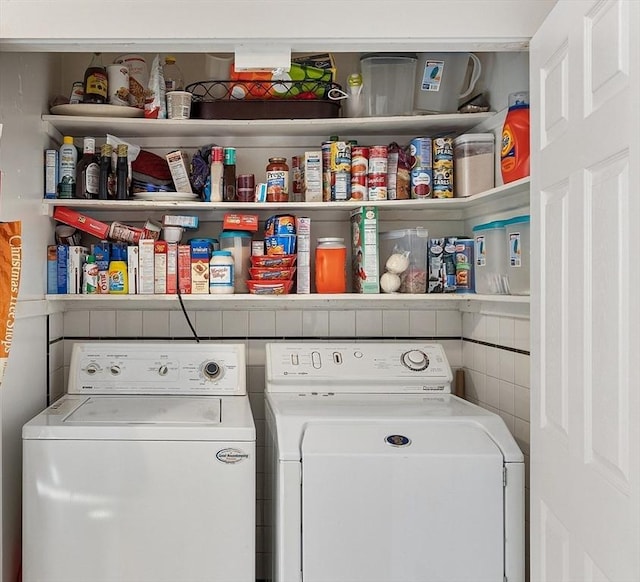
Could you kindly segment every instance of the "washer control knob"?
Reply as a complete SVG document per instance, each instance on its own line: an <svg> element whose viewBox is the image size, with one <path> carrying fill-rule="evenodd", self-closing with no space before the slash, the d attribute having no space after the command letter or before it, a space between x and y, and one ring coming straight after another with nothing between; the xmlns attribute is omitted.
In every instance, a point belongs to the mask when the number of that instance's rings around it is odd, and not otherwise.
<svg viewBox="0 0 640 582"><path fill-rule="evenodd" d="M168 373L168 366L166 365L161 365L158 370L158 374L161 376L166 376Z"/></svg>
<svg viewBox="0 0 640 582"><path fill-rule="evenodd" d="M211 380L215 379L219 377L222 371L221 367L214 361L209 361L205 363L203 368L203 372L206 378Z"/></svg>
<svg viewBox="0 0 640 582"><path fill-rule="evenodd" d="M97 374L100 370L100 368L98 364L95 363L91 363L87 365L86 370L85 370L87 374L92 375Z"/></svg>
<svg viewBox="0 0 640 582"><path fill-rule="evenodd" d="M429 360L427 355L423 351L419 350L410 350L402 354L401 359L402 364L411 370L416 371L421 371L426 369L429 364Z"/></svg>
<svg viewBox="0 0 640 582"><path fill-rule="evenodd" d="M116 365L112 365L110 368L110 371L112 375L116 376L120 374L121 373L121 369L120 366Z"/></svg>

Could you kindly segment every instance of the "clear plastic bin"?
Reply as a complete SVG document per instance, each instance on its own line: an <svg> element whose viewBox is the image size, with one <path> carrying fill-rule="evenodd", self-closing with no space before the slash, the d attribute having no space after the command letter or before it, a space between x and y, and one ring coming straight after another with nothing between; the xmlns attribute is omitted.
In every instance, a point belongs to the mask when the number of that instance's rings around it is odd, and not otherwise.
<svg viewBox="0 0 640 582"><path fill-rule="evenodd" d="M249 277L249 268L252 238L250 232L240 231L224 231L219 234L220 246L220 250L230 251L234 259L234 285L235 293L248 293L247 281Z"/></svg>
<svg viewBox="0 0 640 582"><path fill-rule="evenodd" d="M414 86L416 70L417 56L413 53L381 53L362 55L360 62L363 81L364 109L364 116L382 116L409 115L413 114L414 96Z"/></svg>
<svg viewBox="0 0 640 582"><path fill-rule="evenodd" d="M400 287L397 292L404 293L426 293L428 276L427 264L428 246L429 241L427 228L418 227L418 228L389 231L379 235L380 245L380 273L391 272L400 277ZM391 263L387 263L392 255L396 255Z"/></svg>
<svg viewBox="0 0 640 582"><path fill-rule="evenodd" d="M495 136L491 133L480 133L476 134L464 134L454 139L454 197L467 197L493 188L495 184Z"/></svg>
<svg viewBox="0 0 640 582"><path fill-rule="evenodd" d="M494 221L473 227L473 232L475 244L475 276L476 294L508 294L506 274L507 248L505 234L505 221Z"/></svg>
<svg viewBox="0 0 640 582"><path fill-rule="evenodd" d="M506 258L506 272L508 292L513 295L530 295L530 215L522 215L510 219L504 222L506 234L508 254Z"/></svg>

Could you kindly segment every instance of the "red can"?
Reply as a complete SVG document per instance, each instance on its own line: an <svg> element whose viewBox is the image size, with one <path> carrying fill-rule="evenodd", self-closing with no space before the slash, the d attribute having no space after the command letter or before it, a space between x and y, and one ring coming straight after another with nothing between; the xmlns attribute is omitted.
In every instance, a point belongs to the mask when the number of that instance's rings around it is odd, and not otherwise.
<svg viewBox="0 0 640 582"><path fill-rule="evenodd" d="M387 180L388 158L388 146L371 146L370 153L368 171L368 179L367 196L368 200L387 200Z"/></svg>
<svg viewBox="0 0 640 582"><path fill-rule="evenodd" d="M352 146L351 175L351 199L358 200L363 200L367 198L367 193L368 181L367 177L369 165L369 156L370 152L368 147L358 146Z"/></svg>

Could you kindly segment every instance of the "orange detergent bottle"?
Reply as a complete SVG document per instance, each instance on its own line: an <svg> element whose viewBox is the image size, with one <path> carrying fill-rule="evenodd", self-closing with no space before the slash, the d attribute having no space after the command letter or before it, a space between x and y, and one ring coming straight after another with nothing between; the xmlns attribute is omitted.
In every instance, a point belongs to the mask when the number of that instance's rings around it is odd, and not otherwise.
<svg viewBox="0 0 640 582"><path fill-rule="evenodd" d="M501 145L501 170L503 181L506 184L530 175L530 123L529 96L528 92L517 92L509 95L509 109L503 127Z"/></svg>
<svg viewBox="0 0 640 582"><path fill-rule="evenodd" d="M319 293L346 293L346 248L343 238L332 237L318 238L318 244L315 255L315 275L316 291Z"/></svg>

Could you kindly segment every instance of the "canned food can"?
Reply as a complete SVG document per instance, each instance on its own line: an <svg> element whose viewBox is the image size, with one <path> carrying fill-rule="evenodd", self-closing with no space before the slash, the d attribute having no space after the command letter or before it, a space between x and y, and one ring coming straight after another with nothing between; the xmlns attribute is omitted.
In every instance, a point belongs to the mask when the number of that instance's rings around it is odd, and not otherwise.
<svg viewBox="0 0 640 582"><path fill-rule="evenodd" d="M143 231L141 229L133 227L117 222L113 222L110 227L108 236L111 240L133 244L138 244L142 236Z"/></svg>
<svg viewBox="0 0 640 582"><path fill-rule="evenodd" d="M456 242L455 258L456 268L456 292L461 293L473 293L475 289L474 274L474 239L458 238Z"/></svg>
<svg viewBox="0 0 640 582"><path fill-rule="evenodd" d="M386 173L379 173L371 174L368 175L368 200L372 201L375 200L387 200L387 177Z"/></svg>
<svg viewBox="0 0 640 582"><path fill-rule="evenodd" d="M433 167L432 169L432 139L423 137L421 138L415 138L410 142L409 153L411 160L411 198L415 199L432 198Z"/></svg>
<svg viewBox="0 0 640 582"><path fill-rule="evenodd" d="M142 56L133 54L119 56L115 61L116 64L125 64L129 72L129 93L128 97L129 105L139 108L144 109L145 99L145 92L148 86L149 74L146 61Z"/></svg>
<svg viewBox="0 0 640 582"><path fill-rule="evenodd" d="M84 98L84 85L83 81L77 81L73 83L70 97L69 102L71 104L78 104L83 102Z"/></svg>
<svg viewBox="0 0 640 582"><path fill-rule="evenodd" d="M351 145L343 141L335 141L330 144L331 198L332 201L343 201L348 200L351 196Z"/></svg>
<svg viewBox="0 0 640 582"><path fill-rule="evenodd" d="M453 193L454 170L453 165L453 139L449 137L442 137L433 139L433 198L453 198Z"/></svg>
<svg viewBox="0 0 640 582"><path fill-rule="evenodd" d="M322 197L323 201L327 202L331 200L331 169L330 165L331 159L331 141L326 141L321 144L322 160Z"/></svg>
<svg viewBox="0 0 640 582"><path fill-rule="evenodd" d="M55 199L57 196L57 186L59 181L58 174L58 158L59 152L55 149L47 149L45 152L45 170L44 174L45 178L44 189L44 198L49 199Z"/></svg>
<svg viewBox="0 0 640 582"><path fill-rule="evenodd" d="M371 146L370 151L368 170L368 174L386 174L388 167L388 146Z"/></svg>
<svg viewBox="0 0 640 582"><path fill-rule="evenodd" d="M351 173L351 200L363 200L367 198L368 192L368 177L366 173L361 173L355 174Z"/></svg>
<svg viewBox="0 0 640 582"><path fill-rule="evenodd" d="M125 106L129 105L129 96L130 88L129 69L127 65L123 63L121 64L111 64L106 67L107 75L108 103L114 105Z"/></svg>

